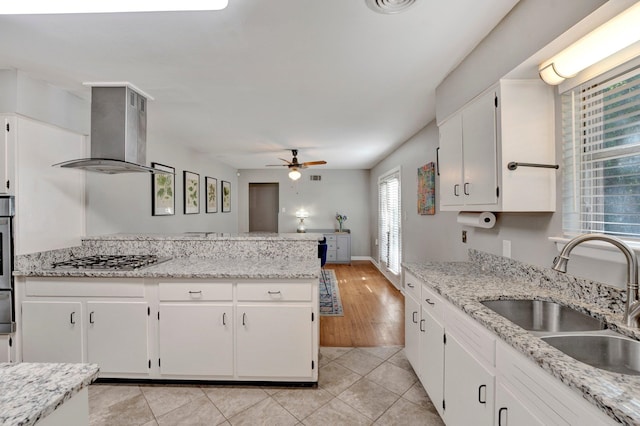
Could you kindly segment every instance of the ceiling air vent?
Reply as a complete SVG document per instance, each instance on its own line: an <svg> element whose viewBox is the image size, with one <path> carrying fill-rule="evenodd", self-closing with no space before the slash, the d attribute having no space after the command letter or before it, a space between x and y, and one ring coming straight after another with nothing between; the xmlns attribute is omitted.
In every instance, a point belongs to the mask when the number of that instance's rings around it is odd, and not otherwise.
<svg viewBox="0 0 640 426"><path fill-rule="evenodd" d="M379 13L388 14L393 14L402 12L406 10L415 3L415 0L365 0L365 1L369 8Z"/></svg>
<svg viewBox="0 0 640 426"><path fill-rule="evenodd" d="M320 175L311 175L309 176L310 180L311 181L321 181L322 176Z"/></svg>

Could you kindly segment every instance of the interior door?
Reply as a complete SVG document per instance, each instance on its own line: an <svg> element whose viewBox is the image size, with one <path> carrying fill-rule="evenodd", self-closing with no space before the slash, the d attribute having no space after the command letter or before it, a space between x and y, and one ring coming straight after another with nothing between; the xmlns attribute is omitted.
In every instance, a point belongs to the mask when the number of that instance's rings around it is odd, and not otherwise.
<svg viewBox="0 0 640 426"><path fill-rule="evenodd" d="M269 232L278 233L278 228L279 192L279 183L249 183L249 232Z"/></svg>

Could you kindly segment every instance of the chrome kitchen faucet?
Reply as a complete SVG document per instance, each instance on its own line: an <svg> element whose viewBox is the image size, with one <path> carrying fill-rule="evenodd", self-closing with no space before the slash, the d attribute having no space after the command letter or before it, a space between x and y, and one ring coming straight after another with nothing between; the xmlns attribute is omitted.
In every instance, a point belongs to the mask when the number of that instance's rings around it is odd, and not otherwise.
<svg viewBox="0 0 640 426"><path fill-rule="evenodd" d="M640 328L640 301L638 295L638 263L636 254L626 243L616 237L600 234L584 234L570 240L565 246L559 255L554 260L552 268L559 272L566 273L566 268L570 253L575 247L583 242L591 240L598 240L607 242L620 249L625 256L627 261L627 298L625 306L624 320L627 327Z"/></svg>

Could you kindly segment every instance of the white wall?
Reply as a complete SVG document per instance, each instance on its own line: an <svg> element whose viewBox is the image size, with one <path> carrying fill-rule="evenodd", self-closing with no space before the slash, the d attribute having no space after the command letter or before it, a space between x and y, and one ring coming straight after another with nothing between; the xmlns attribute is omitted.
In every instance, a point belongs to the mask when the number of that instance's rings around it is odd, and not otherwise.
<svg viewBox="0 0 640 426"><path fill-rule="evenodd" d="M456 214L452 212L441 212L437 201L435 215L419 215L417 211L417 169L427 163L436 161L436 149L439 144L438 130L434 120L406 142L398 149L378 164L371 170L370 183L370 189L372 217L370 228L371 237L370 248L373 258L377 260L378 248L375 244L375 239L378 238L377 189L378 178L395 167L401 167L402 239L403 261L411 262L432 261L465 260L467 256L466 247L460 242L460 228L456 221ZM436 175L436 200L438 196L439 179Z"/></svg>
<svg viewBox="0 0 640 426"><path fill-rule="evenodd" d="M237 232L238 203L236 170L199 153L191 151L172 141L164 141L147 137L147 165L155 162L167 165L175 168L175 216L151 216L151 176L147 174L133 173L110 175L95 173L87 173L87 235L100 235L116 233L174 233L207 231L212 232ZM222 213L220 204L217 213L204 213L205 192L204 181L205 175L218 179L218 204L220 200L220 186L222 180L230 181L232 190L232 205L230 213ZM185 215L183 205L183 170L200 174L200 213Z"/></svg>
<svg viewBox="0 0 640 426"><path fill-rule="evenodd" d="M303 207L310 215L304 222L308 229L334 229L339 226L335 218L336 212L347 215L348 219L343 226L351 230L352 244L352 256L369 256L370 226L371 219L369 186L369 170L336 170L317 168L303 170L301 179L294 182L288 178L286 168L268 169L239 170L238 185L238 196L239 228L240 232L248 231L249 221L248 217L249 183L279 183L280 212L279 217L279 232L296 232L298 221L295 217L295 212ZM309 175L321 175L321 181L309 181Z"/></svg>

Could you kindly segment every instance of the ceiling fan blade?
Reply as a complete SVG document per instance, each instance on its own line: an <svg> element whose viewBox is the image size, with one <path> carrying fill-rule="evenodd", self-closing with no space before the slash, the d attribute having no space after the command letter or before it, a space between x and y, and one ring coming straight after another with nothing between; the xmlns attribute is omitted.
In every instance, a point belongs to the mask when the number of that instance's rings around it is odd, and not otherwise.
<svg viewBox="0 0 640 426"><path fill-rule="evenodd" d="M287 167L290 165L286 164L268 164L270 165L266 165L266 167Z"/></svg>
<svg viewBox="0 0 640 426"><path fill-rule="evenodd" d="M281 158L277 158L289 164L295 164L291 162L291 161Z"/></svg>
<svg viewBox="0 0 640 426"><path fill-rule="evenodd" d="M322 160L321 161L317 161L305 162L301 164L306 167L306 166L321 165L327 164L327 162Z"/></svg>

